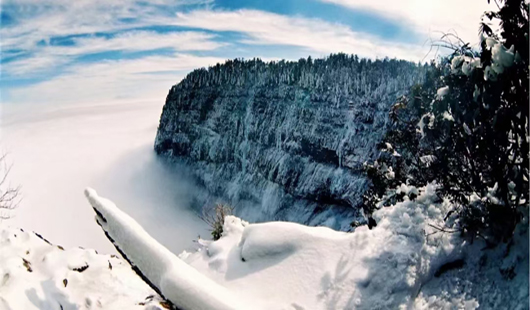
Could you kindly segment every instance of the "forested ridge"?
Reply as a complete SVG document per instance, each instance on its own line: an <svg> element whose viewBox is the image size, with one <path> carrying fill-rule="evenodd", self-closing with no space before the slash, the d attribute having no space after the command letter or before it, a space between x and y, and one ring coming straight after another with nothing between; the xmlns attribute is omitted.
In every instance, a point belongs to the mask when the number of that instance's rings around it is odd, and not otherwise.
<svg viewBox="0 0 530 310"><path fill-rule="evenodd" d="M337 228L348 229L347 219L359 216L358 205L366 185L366 178L361 172L363 162L374 158L380 150L375 147L388 127L388 108L401 96L407 93L411 86L422 82L430 66L393 59L369 60L353 55L335 54L323 59L301 59L295 62L291 61L264 62L259 59L247 60L235 59L212 67L195 70L170 90L162 114L155 144L156 152L190 164L197 179L213 194L222 196L232 204L239 205L250 219L287 219L305 223L326 224ZM343 214L343 220L336 214Z"/></svg>

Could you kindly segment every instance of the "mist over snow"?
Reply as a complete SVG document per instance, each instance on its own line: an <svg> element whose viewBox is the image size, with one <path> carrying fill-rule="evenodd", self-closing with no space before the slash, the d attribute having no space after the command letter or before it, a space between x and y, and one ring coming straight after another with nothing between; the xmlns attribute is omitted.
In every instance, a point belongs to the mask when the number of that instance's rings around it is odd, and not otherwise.
<svg viewBox="0 0 530 310"><path fill-rule="evenodd" d="M161 102L144 102L59 106L51 104L4 105L2 111L2 149L9 154L9 162L13 164L10 177L12 184L21 184L23 200L8 224L40 233L52 242L67 247L78 247L93 248L105 253L114 253L114 248L105 238L94 220L93 211L84 198L83 191L86 186L92 186L112 199L130 214L169 249L177 253L191 246L198 235L208 235L204 224L197 216L187 209L192 188L177 171L166 166L156 157L152 147L162 106Z"/></svg>

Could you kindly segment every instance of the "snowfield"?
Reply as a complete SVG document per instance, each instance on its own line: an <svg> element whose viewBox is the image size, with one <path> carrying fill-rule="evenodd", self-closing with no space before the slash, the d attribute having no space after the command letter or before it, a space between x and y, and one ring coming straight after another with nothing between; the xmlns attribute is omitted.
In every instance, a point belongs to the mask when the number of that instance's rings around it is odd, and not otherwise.
<svg viewBox="0 0 530 310"><path fill-rule="evenodd" d="M122 254L142 272L156 290L181 309L435 309L528 309L528 216L521 224L512 243L488 250L480 240L471 243L454 233L440 231L451 205L436 198L434 184L423 188L399 188L406 193L419 192L418 198L414 202L406 201L378 211L373 215L379 224L371 231L365 226L358 227L354 233L339 232L323 227L311 227L285 222L251 224L232 216L225 217L223 236L216 242L200 240L201 247L194 253L184 252L177 257L153 239L131 218L121 211L110 201L99 197L93 190L87 189L86 194L97 215L97 221Z"/></svg>
<svg viewBox="0 0 530 310"><path fill-rule="evenodd" d="M36 234L13 228L0 226L0 310L29 310L40 309L44 310L105 309L113 309L118 310L129 309L162 310L169 305L135 274L127 262L113 255L102 255L93 250L77 248L64 249L60 246L50 244Z"/></svg>
<svg viewBox="0 0 530 310"><path fill-rule="evenodd" d="M529 285L529 262L528 215L519 226L512 242L489 250L479 239L472 243L455 233L443 232L444 218L452 205L436 198L434 184L420 189L403 185L397 189L405 193L417 193L419 197L374 212L378 225L371 230L362 225L352 233L339 232L325 227L312 227L286 222L251 224L231 215L225 218L222 237L216 241L198 240L199 248L193 252L184 252L177 256L151 237L139 224L110 201L101 197L91 188L84 193L96 213L96 220L125 260L112 255L102 255L93 250L78 248L67 249L51 244L39 235L4 226L0 226L0 310L64 309L142 309L157 310L178 308L183 310L274 309L282 310L339 309L528 309Z"/></svg>

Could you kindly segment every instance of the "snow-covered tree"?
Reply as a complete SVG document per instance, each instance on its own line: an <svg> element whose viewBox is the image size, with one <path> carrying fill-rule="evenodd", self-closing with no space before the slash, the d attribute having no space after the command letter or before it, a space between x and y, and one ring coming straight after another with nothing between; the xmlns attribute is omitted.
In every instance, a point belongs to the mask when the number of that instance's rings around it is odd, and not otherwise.
<svg viewBox="0 0 530 310"><path fill-rule="evenodd" d="M391 117L396 123L396 128L387 135L388 147L384 147L385 154L378 162L379 167L386 165L386 169L373 170L373 165L369 165L373 180L372 193L381 194L402 181L419 185L435 181L441 184L439 194L441 198L449 198L457 208L448 214L448 218L458 219L452 223L464 232L471 232L473 236L481 236L492 242L507 240L522 216L528 212L529 188L529 132L528 87L529 83L528 40L528 5L522 0L504 0L497 12L485 12L484 18L499 20L500 34L496 34L487 23L482 22L480 28L482 40L478 51L465 44L453 46L454 52L436 65L426 78L424 84L413 89L410 96L399 102L391 112ZM380 201L372 195L365 198L366 209L375 208ZM399 173L390 181L385 181L385 172L391 168ZM387 156L395 151L399 156Z"/></svg>

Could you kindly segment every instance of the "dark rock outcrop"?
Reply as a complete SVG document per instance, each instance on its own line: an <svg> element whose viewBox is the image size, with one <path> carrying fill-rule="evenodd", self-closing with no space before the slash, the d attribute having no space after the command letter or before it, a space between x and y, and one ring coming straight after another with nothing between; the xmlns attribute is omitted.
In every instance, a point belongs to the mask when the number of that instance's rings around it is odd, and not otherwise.
<svg viewBox="0 0 530 310"><path fill-rule="evenodd" d="M200 183L212 194L223 198L236 206L237 214L250 221L271 220L286 220L315 225L325 225L338 229L347 229L350 222L360 215L358 205L368 182L360 172L363 162L374 158L378 152L376 146L387 129L389 107L414 84L421 82L426 68L406 61L388 60L373 61L340 54L323 59L265 63L260 60L243 61L234 60L205 69L195 70L170 90L161 117L155 143L157 153L186 164Z"/></svg>

